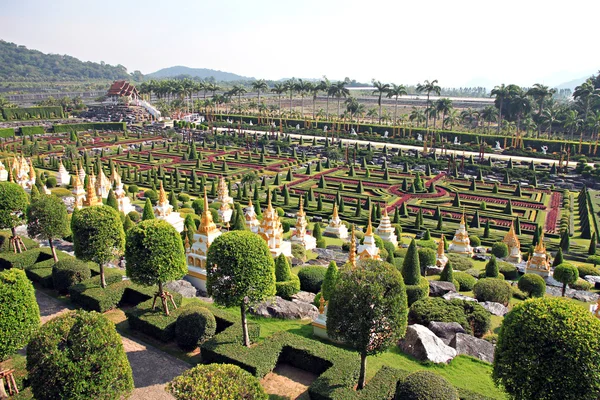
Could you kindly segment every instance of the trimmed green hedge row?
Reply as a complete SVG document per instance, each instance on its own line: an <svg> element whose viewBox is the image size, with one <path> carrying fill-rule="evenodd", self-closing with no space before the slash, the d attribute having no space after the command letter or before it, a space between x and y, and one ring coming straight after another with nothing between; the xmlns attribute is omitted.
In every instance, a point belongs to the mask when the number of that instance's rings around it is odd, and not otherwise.
<svg viewBox="0 0 600 400"><path fill-rule="evenodd" d="M126 131L126 123L122 122L105 122L103 123L90 123L68 124L57 124L53 126L53 132L57 133L68 132L77 132L91 130L114 131Z"/></svg>
<svg viewBox="0 0 600 400"><path fill-rule="evenodd" d="M0 231L0 253L8 252L9 253L13 253L13 249L9 249L9 240L12 235L10 231ZM38 243L35 241L26 237L21 237L27 249L29 250L40 247Z"/></svg>
<svg viewBox="0 0 600 400"><path fill-rule="evenodd" d="M156 304L156 308L152 310L153 299L146 300L137 306L125 312L128 319L130 328L137 330L164 342L169 342L175 338L175 328L178 316L182 311L181 305L182 297L179 293L172 293L175 303L179 307L175 310L171 302L168 303L170 314L166 316L161 300L157 297Z"/></svg>
<svg viewBox="0 0 600 400"><path fill-rule="evenodd" d="M122 276L118 271L112 270L106 270L105 277L107 287L103 289L100 284L100 276L93 277L69 288L69 292L71 301L82 308L91 311L104 312L114 308L120 302L127 287L131 285L131 281L126 280L122 280Z"/></svg>
<svg viewBox="0 0 600 400"><path fill-rule="evenodd" d="M59 106L50 106L46 107L38 107L16 108L2 108L2 115L5 120L18 120L41 119L60 118L64 118L63 109Z"/></svg>
<svg viewBox="0 0 600 400"><path fill-rule="evenodd" d="M15 130L12 128L0 128L0 138L10 138L15 136Z"/></svg>
<svg viewBox="0 0 600 400"><path fill-rule="evenodd" d="M20 128L21 134L22 136L26 136L35 135L45 134L45 131L43 126L24 126Z"/></svg>
<svg viewBox="0 0 600 400"><path fill-rule="evenodd" d="M0 254L0 270L5 269L17 268L23 270L24 270L40 262L52 259L52 254L50 248L34 248L34 249L19 253L6 252Z"/></svg>

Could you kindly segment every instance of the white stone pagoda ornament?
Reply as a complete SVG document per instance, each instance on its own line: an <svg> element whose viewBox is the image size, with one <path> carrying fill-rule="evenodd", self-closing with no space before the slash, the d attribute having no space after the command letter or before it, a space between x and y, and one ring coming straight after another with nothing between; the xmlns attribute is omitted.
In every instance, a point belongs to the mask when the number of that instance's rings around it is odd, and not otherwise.
<svg viewBox="0 0 600 400"><path fill-rule="evenodd" d="M376 245L372 226L370 217L369 219L368 224L364 237L363 242L364 243L358 246L358 254L359 260L367 259L371 259L380 260L380 254L379 256L380 249Z"/></svg>
<svg viewBox="0 0 600 400"><path fill-rule="evenodd" d="M396 248L398 244L397 237L395 233L395 230L391 223L390 217L388 215L387 211L387 207L388 206L384 205L383 210L383 214L379 225L376 229L376 234L381 237L384 242L388 242L392 243Z"/></svg>
<svg viewBox="0 0 600 400"><path fill-rule="evenodd" d="M102 198L106 199L108 196L109 192L111 188L111 183L107 176L105 174L102 168L100 168L99 173L96 179L95 185L96 193Z"/></svg>
<svg viewBox="0 0 600 400"><path fill-rule="evenodd" d="M311 250L316 248L316 239L312 235L308 234L306 230L307 225L306 219L306 215L303 209L303 199L301 196L300 201L300 206L299 210L297 214L297 219L294 232L292 234L290 239L292 243L298 243L302 245L306 250Z"/></svg>
<svg viewBox="0 0 600 400"><path fill-rule="evenodd" d="M250 200L248 205L249 206L245 208L244 218L245 216L245 223L247 228L254 233L258 233L259 225L260 227L260 222L257 218L257 215L251 200Z"/></svg>
<svg viewBox="0 0 600 400"><path fill-rule="evenodd" d="M135 211L135 207L131 203L131 201L124 189L120 174L113 168L112 172L111 177L112 182L115 188L114 193L117 200L118 206L119 211L124 213L126 216L130 211Z"/></svg>
<svg viewBox="0 0 600 400"><path fill-rule="evenodd" d="M231 220L233 212L233 206L234 202L232 197L229 196L227 185L224 178L221 177L218 185L217 192L217 202L222 203L218 211L219 217L221 221L224 225L228 224Z"/></svg>
<svg viewBox="0 0 600 400"><path fill-rule="evenodd" d="M546 253L546 249L543 240L543 232L540 237L539 241L535 248L532 256L528 260L526 266L525 273L533 273L541 276L545 278L550 275L550 270L551 266L549 258Z"/></svg>
<svg viewBox="0 0 600 400"><path fill-rule="evenodd" d="M332 236L337 237L341 239L346 239L348 236L348 228L344 225L339 217L338 211L337 204L334 204L333 213L328 225L323 233L327 236Z"/></svg>
<svg viewBox="0 0 600 400"><path fill-rule="evenodd" d="M0 181L8 181L8 172L1 160L0 163Z"/></svg>
<svg viewBox="0 0 600 400"><path fill-rule="evenodd" d="M59 164L59 166L57 176L57 182L58 186L66 186L70 184L70 175L67 170L64 166L62 160L61 160Z"/></svg>
<svg viewBox="0 0 600 400"><path fill-rule="evenodd" d="M157 204L154 208L154 212L156 219L161 219L166 221L174 227L178 232L182 232L184 228L184 219L181 217L179 212L174 212L173 207L169 202L161 181L160 186L159 195L159 199Z"/></svg>
<svg viewBox="0 0 600 400"><path fill-rule="evenodd" d="M520 249L520 242L518 237L516 234L514 226L514 221L511 225L510 229L506 236L504 237L503 241L507 246L509 251L509 255L504 259L511 263L518 264L522 262L522 257Z"/></svg>
<svg viewBox="0 0 600 400"><path fill-rule="evenodd" d="M448 260L448 258L445 254L445 249L444 236L443 233L438 243L437 253L436 258L436 266L443 268L447 264Z"/></svg>
<svg viewBox="0 0 600 400"><path fill-rule="evenodd" d="M470 245L470 240L466 229L465 216L463 211L459 227L456 231L448 250L452 253L456 253L468 255L473 255L473 249Z"/></svg>
<svg viewBox="0 0 600 400"><path fill-rule="evenodd" d="M291 242L283 242L283 229L278 215L276 211L272 206L270 193L268 193L268 205L263 215L263 219L259 227L258 233L267 243L271 253L275 257L282 253L288 257L292 257L291 248Z"/></svg>
<svg viewBox="0 0 600 400"><path fill-rule="evenodd" d="M83 207L83 202L86 196L86 194L82 183L79 179L78 173L73 174L72 191L75 199L74 206L75 208L80 209Z"/></svg>

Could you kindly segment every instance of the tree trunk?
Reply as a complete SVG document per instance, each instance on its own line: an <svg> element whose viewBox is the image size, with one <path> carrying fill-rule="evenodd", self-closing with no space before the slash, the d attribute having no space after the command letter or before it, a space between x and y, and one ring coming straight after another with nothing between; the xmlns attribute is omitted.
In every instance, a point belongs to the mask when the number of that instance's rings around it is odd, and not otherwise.
<svg viewBox="0 0 600 400"><path fill-rule="evenodd" d="M329 117L328 105L329 99L329 95L327 95L326 98L326 118L328 121Z"/></svg>
<svg viewBox="0 0 600 400"><path fill-rule="evenodd" d="M162 282L159 282L158 285L159 289L158 290L159 293L158 293L161 299L162 305L163 303L163 308L167 316L169 315L169 311L166 297L164 291Z"/></svg>
<svg viewBox="0 0 600 400"><path fill-rule="evenodd" d="M366 379L366 370L367 356L366 352L361 352L361 360L360 373L358 383L358 390L360 390L364 388Z"/></svg>
<svg viewBox="0 0 600 400"><path fill-rule="evenodd" d="M562 292L562 297L566 296L565 295L566 289L567 284L565 283L563 283Z"/></svg>
<svg viewBox="0 0 600 400"><path fill-rule="evenodd" d="M99 263L100 271L100 276L101 286L102 288L106 288L106 283L105 276L104 265L101 263Z"/></svg>
<svg viewBox="0 0 600 400"><path fill-rule="evenodd" d="M52 252L53 258L56 264L59 261L57 255L56 250L53 243L53 239L51 238L48 239L49 243L49 247L50 247Z"/></svg>
<svg viewBox="0 0 600 400"><path fill-rule="evenodd" d="M497 135L498 133L499 135L502 122L502 108L503 102L501 99L499 109L499 116L497 128Z"/></svg>
<svg viewBox="0 0 600 400"><path fill-rule="evenodd" d="M13 243L14 248L17 253L21 253L22 251L19 238L16 232L16 228L14 227L12 228L11 228Z"/></svg>
<svg viewBox="0 0 600 400"><path fill-rule="evenodd" d="M243 340L243 345L247 347L250 347L250 341L248 332L248 328L246 314L246 305L245 300L242 300L240 307L241 309L242 326Z"/></svg>

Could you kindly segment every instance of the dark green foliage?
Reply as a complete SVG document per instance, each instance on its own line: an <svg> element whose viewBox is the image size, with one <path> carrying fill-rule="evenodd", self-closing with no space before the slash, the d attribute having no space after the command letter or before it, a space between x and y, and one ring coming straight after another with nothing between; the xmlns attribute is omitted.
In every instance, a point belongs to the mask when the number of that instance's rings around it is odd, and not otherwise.
<svg viewBox="0 0 600 400"><path fill-rule="evenodd" d="M86 399L111 399L127 397L133 389L132 372L124 350L121 338L117 333L114 324L104 316L93 312L77 311L58 316L45 324L27 346L27 368L32 391L36 399L65 399L69 398Z"/></svg>
<svg viewBox="0 0 600 400"><path fill-rule="evenodd" d="M298 273L298 276L300 280L300 284L301 290L311 292L316 294L321 291L321 288L325 278L327 272L326 268L319 266L310 266L302 268Z"/></svg>
<svg viewBox="0 0 600 400"><path fill-rule="evenodd" d="M595 276L600 276L600 270L594 266L588 265L578 265L577 268L579 272L579 278L583 278L588 275ZM588 258L587 262L592 262L594 265L598 264L595 259L593 261Z"/></svg>
<svg viewBox="0 0 600 400"><path fill-rule="evenodd" d="M562 263L555 267L553 276L558 282L563 283L562 294L564 297L567 285L574 284L578 279L580 274L580 270L576 267L570 264Z"/></svg>
<svg viewBox="0 0 600 400"><path fill-rule="evenodd" d="M561 248L559 248L554 258L552 265L552 267L555 267L563 263L564 261L563 252Z"/></svg>
<svg viewBox="0 0 600 400"><path fill-rule="evenodd" d="M504 258L508 256L508 247L505 243L501 242L498 242L494 243L491 250L492 254L498 258Z"/></svg>
<svg viewBox="0 0 600 400"><path fill-rule="evenodd" d="M395 399L400 400L459 400L458 392L447 380L437 373L428 371L419 371L410 374L403 380L399 381L396 391Z"/></svg>
<svg viewBox="0 0 600 400"><path fill-rule="evenodd" d="M596 232L593 232L592 235L588 249L588 255L595 255L596 253L597 240L597 236Z"/></svg>
<svg viewBox="0 0 600 400"><path fill-rule="evenodd" d="M513 212L512 203L513 202L509 199L504 209L503 213L507 215L512 216Z"/></svg>
<svg viewBox="0 0 600 400"><path fill-rule="evenodd" d="M330 300L331 294L335 287L337 281L339 277L339 271L337 265L335 261L331 261L328 266L321 288L321 293L325 300Z"/></svg>
<svg viewBox="0 0 600 400"><path fill-rule="evenodd" d="M16 269L9 270L0 272L0 333L0 361L7 359L13 354L24 347L37 330L40 324L39 308L36 300L34 287L28 279L23 271Z"/></svg>
<svg viewBox="0 0 600 400"><path fill-rule="evenodd" d="M60 198L52 195L39 195L27 209L27 219L28 223L27 228L30 237L39 237L40 239L49 240L52 246L52 239L60 238L66 236L71 232L68 223L68 215L66 207Z"/></svg>
<svg viewBox="0 0 600 400"><path fill-rule="evenodd" d="M297 276L291 273L291 270L289 262L287 258L284 254L280 254L275 261L276 289L277 295L283 298L288 299L300 290L300 282Z"/></svg>
<svg viewBox="0 0 600 400"><path fill-rule="evenodd" d="M448 259L448 261L444 267L441 274L440 275L440 281L452 282L453 284L454 280L453 273L453 269L450 261Z"/></svg>
<svg viewBox="0 0 600 400"><path fill-rule="evenodd" d="M25 213L29 200L26 193L18 184L10 182L0 182L0 229L11 229L23 224L25 217Z"/></svg>
<svg viewBox="0 0 600 400"><path fill-rule="evenodd" d="M421 299L426 298L429 294L429 281L424 277L420 277L418 283L413 285L405 285L407 294L407 301L409 306L415 302Z"/></svg>
<svg viewBox="0 0 600 400"><path fill-rule="evenodd" d="M499 275L499 269L497 260L495 255L492 255L490 259L486 264L485 269L485 276L489 278L497 278Z"/></svg>
<svg viewBox="0 0 600 400"><path fill-rule="evenodd" d="M566 230L562 232L560 241L559 245L560 247L564 253L568 253L570 248L570 239L569 232L570 231Z"/></svg>
<svg viewBox="0 0 600 400"><path fill-rule="evenodd" d="M547 297L527 301L516 305L505 317L499 335L495 354L493 380L512 397L526 400L559 398L568 400L583 399L596 399L600 388L600 322L586 309L564 299Z"/></svg>
<svg viewBox="0 0 600 400"><path fill-rule="evenodd" d="M96 276L69 287L70 300L84 309L92 311L104 312L114 308L121 300L126 289L131 285L131 281L123 281L121 274L112 270L108 270L105 276L107 285L105 289L100 286L100 277Z"/></svg>
<svg viewBox="0 0 600 400"><path fill-rule="evenodd" d="M471 235L470 238L470 245L473 247L477 247L481 246L481 241L479 237L474 235Z"/></svg>
<svg viewBox="0 0 600 400"><path fill-rule="evenodd" d="M150 220L155 218L153 208L151 203L151 199L147 198L143 209L142 217L142 221Z"/></svg>
<svg viewBox="0 0 600 400"><path fill-rule="evenodd" d="M331 337L345 342L357 350L361 356L361 371L358 384L359 389L364 388L366 373L366 359L367 355L377 354L396 344L398 340L404 336L407 324L407 305L406 294L402 277L395 267L385 262L373 260L362 261L358 268L345 270L340 274L335 288L332 292L328 307L327 331ZM378 332L378 340L372 341L373 332Z"/></svg>
<svg viewBox="0 0 600 400"><path fill-rule="evenodd" d="M155 309L152 309L153 298L142 302L135 307L125 311L131 329L137 330L161 341L168 342L175 338L175 331L177 319L179 315L184 309L180 308L171 311L166 315L163 303L157 300ZM176 305L180 307L182 298L179 293L172 293Z"/></svg>
<svg viewBox="0 0 600 400"><path fill-rule="evenodd" d="M521 278L518 283L518 288L522 291L528 294L529 297L543 297L545 293L546 284L543 278L539 275L530 273L525 273ZM574 275L576 278L577 274L576 268L575 269Z"/></svg>
<svg viewBox="0 0 600 400"><path fill-rule="evenodd" d="M459 283L459 288L456 288L460 291L471 291L473 287L477 281L474 277L465 272L455 271L453 275L453 279Z"/></svg>
<svg viewBox="0 0 600 400"><path fill-rule="evenodd" d="M406 285L415 285L419 284L421 276L420 269L420 265L418 252L415 240L413 239L410 244L407 251L406 256L404 259L402 270L402 274Z"/></svg>
<svg viewBox="0 0 600 400"><path fill-rule="evenodd" d="M464 328L466 332L473 333L476 337L481 337L488 331L491 321L490 313L485 310L482 306L476 303L458 299L454 299L449 301L439 297L426 297L416 302L411 306L408 317L410 323L417 323L426 326L432 321L445 322L457 322Z"/></svg>
<svg viewBox="0 0 600 400"><path fill-rule="evenodd" d="M89 265L82 261L73 258L69 258L58 261L52 268L52 274L53 286L55 290L62 294L66 294L68 292L68 288L85 280L90 279L91 275L91 271Z"/></svg>
<svg viewBox="0 0 600 400"><path fill-rule="evenodd" d="M113 190L111 188L108 194L106 205L118 211L118 203Z"/></svg>
<svg viewBox="0 0 600 400"><path fill-rule="evenodd" d="M478 301L483 302L488 301L501 303L506 306L511 298L512 293L509 285L503 280L495 278L485 278L480 280L474 285L473 290L474 296Z"/></svg>
<svg viewBox="0 0 600 400"><path fill-rule="evenodd" d="M315 222L314 225L312 235L314 237L318 240L322 239L322 230L321 225L319 222ZM319 198L320 200L320 197Z"/></svg>
<svg viewBox="0 0 600 400"><path fill-rule="evenodd" d="M177 319L175 330L175 334L177 343L180 348L186 351L193 351L198 345L214 336L217 325L214 315L206 308L195 304L191 304L181 310Z"/></svg>
<svg viewBox="0 0 600 400"><path fill-rule="evenodd" d="M226 364L211 364L207 365L199 365L186 371L180 376L177 377L167 385L167 390L178 400L216 399L223 398L257 400L266 400L270 398L266 393L259 380L246 371L236 365Z"/></svg>
<svg viewBox="0 0 600 400"><path fill-rule="evenodd" d="M499 263L498 261L498 266L500 274L507 280L516 280L518 277L518 271L515 265L512 264L507 262L500 261Z"/></svg>

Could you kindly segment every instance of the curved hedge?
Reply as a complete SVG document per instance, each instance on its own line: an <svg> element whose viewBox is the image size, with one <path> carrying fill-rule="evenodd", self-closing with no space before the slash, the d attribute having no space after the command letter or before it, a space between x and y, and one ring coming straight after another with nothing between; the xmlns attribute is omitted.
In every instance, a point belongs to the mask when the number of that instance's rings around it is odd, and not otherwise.
<svg viewBox="0 0 600 400"><path fill-rule="evenodd" d="M54 289L56 289L59 293L64 294L68 293L68 288L83 281L91 278L91 271L88 265L83 261L73 258L60 260L52 268L52 276Z"/></svg>
<svg viewBox="0 0 600 400"><path fill-rule="evenodd" d="M477 281L477 279L465 272L458 271L453 273L454 281L458 282L458 291L472 291L473 287Z"/></svg>
<svg viewBox="0 0 600 400"><path fill-rule="evenodd" d="M512 294L510 285L503 280L495 278L485 278L480 280L473 286L473 292L476 299L481 302L487 301L500 303L507 306Z"/></svg>
<svg viewBox="0 0 600 400"><path fill-rule="evenodd" d="M407 297L407 302L409 306L410 306L417 301L421 299L426 298L429 294L429 281L425 277L421 277L418 285L405 285L406 289Z"/></svg>
<svg viewBox="0 0 600 400"><path fill-rule="evenodd" d="M309 266L301 269L298 273L298 277L300 281L300 286L301 290L311 292L317 294L320 290L325 277L327 269L323 267L319 266Z"/></svg>
<svg viewBox="0 0 600 400"><path fill-rule="evenodd" d="M216 321L214 316L207 308L197 305L191 305L181 310L175 326L175 335L178 346L184 350L189 351L194 350L199 344L212 337L216 331Z"/></svg>
<svg viewBox="0 0 600 400"><path fill-rule="evenodd" d="M35 296L35 292L32 284L22 270L15 269L0 272L0 361L4 360L25 346L39 326L40 322L39 308Z"/></svg>
<svg viewBox="0 0 600 400"><path fill-rule="evenodd" d="M419 371L410 374L403 380L398 383L395 398L397 400L459 400L458 392L447 380L440 375L436 373L428 371Z"/></svg>
<svg viewBox="0 0 600 400"><path fill-rule="evenodd" d="M45 324L27 346L27 368L33 394L37 400L64 399L115 399L128 396L133 389L132 371L125 353L120 335L116 332L115 325L103 315L95 312L88 312L79 310L56 317Z"/></svg>
<svg viewBox="0 0 600 400"><path fill-rule="evenodd" d="M499 273L503 275L506 280L516 280L518 277L518 271L515 265L512 264L507 262L502 261L498 261L498 265Z"/></svg>
<svg viewBox="0 0 600 400"><path fill-rule="evenodd" d="M299 292L301 287L301 283L299 277L295 274L291 274L291 279L286 281L280 282L276 282L276 295L288 300L295 294Z"/></svg>
<svg viewBox="0 0 600 400"><path fill-rule="evenodd" d="M269 397L266 393L261 385L259 380L246 371L235 365L229 364L210 364L208 365L199 365L186 371L181 375L177 377L167 385L167 390L178 400L219 399L267 400Z"/></svg>
<svg viewBox="0 0 600 400"><path fill-rule="evenodd" d="M579 278L583 278L588 275L595 276L600 276L600 270L597 268L590 265L578 265L577 268L579 272Z"/></svg>

